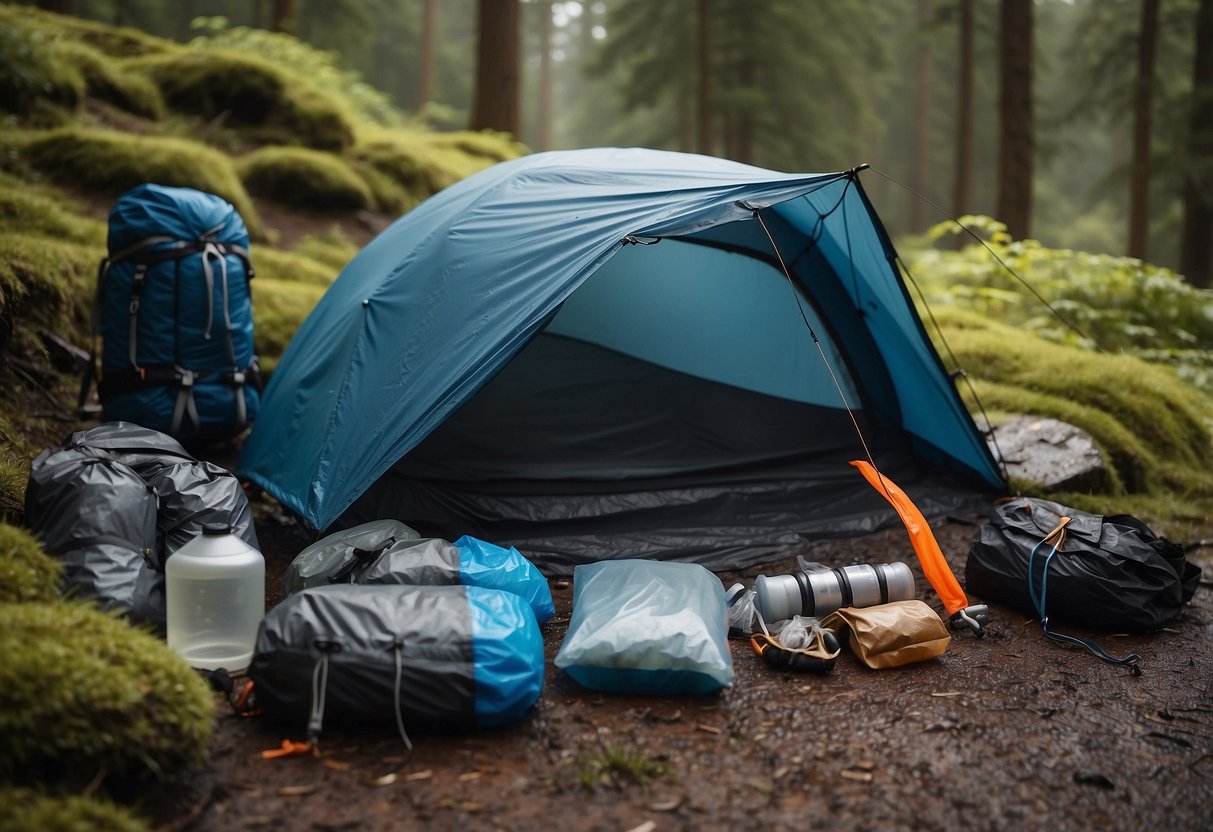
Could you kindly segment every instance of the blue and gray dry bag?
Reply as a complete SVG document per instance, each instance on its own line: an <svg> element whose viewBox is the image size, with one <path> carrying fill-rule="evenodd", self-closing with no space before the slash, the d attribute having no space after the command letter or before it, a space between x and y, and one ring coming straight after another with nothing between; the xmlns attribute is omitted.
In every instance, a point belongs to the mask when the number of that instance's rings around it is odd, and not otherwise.
<svg viewBox="0 0 1213 832"><path fill-rule="evenodd" d="M104 421L126 420L187 440L222 439L236 434L254 419L260 407L258 367L253 345L253 322L249 281L253 275L248 253L248 235L242 218L231 204L219 197L191 189L145 184L128 191L117 200L109 215L108 257L101 262L94 308L94 330L102 339L99 393ZM82 386L80 403L83 410L92 380L88 376ZM95 359L87 372L96 372Z"/></svg>
<svg viewBox="0 0 1213 832"><path fill-rule="evenodd" d="M309 739L316 740L323 725L390 725L395 721L399 729L465 729L505 724L521 719L539 698L544 678L544 648L539 628L528 602L513 593L473 586L415 586L342 584L309 588L293 594L270 611L262 621L248 675L254 681L258 707L271 719L308 727Z"/></svg>

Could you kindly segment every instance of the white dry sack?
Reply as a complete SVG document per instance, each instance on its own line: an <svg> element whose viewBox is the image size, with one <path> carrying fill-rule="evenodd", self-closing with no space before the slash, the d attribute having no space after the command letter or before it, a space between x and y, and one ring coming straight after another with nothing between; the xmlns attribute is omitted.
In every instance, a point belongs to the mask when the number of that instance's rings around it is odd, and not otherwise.
<svg viewBox="0 0 1213 832"><path fill-rule="evenodd" d="M554 663L585 688L604 691L639 694L705 694L731 683L733 676L732 658L727 643L727 616L723 586L711 572L696 564L625 560L577 566L574 571L573 611L568 631Z"/></svg>

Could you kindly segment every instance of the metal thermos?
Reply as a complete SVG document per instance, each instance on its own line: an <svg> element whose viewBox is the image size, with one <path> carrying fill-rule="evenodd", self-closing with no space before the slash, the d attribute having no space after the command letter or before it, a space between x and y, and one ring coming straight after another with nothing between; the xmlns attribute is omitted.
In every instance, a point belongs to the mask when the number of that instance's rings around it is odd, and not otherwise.
<svg viewBox="0 0 1213 832"><path fill-rule="evenodd" d="M755 580L756 606L767 623L789 619L796 615L820 618L839 608L872 606L899 600L909 600L915 597L914 577L908 565L901 562L882 564L867 564L830 568L819 563L802 563L803 569L787 575L770 576L760 575Z"/></svg>

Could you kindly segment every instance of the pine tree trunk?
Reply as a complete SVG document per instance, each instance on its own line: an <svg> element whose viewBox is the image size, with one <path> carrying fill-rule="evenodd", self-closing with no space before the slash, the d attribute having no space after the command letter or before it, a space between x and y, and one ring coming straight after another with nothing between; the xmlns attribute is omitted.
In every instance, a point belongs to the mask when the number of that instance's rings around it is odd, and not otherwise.
<svg viewBox="0 0 1213 832"><path fill-rule="evenodd" d="M1033 124L1032 83L1033 27L1032 0L1001 0L1000 64L1000 138L997 211L998 217L1006 226L1013 239L1024 239L1030 235L1033 173Z"/></svg>
<svg viewBox="0 0 1213 832"><path fill-rule="evenodd" d="M1138 62L1136 84L1134 94L1134 119L1128 240L1128 256L1145 260L1147 255L1149 219L1149 198L1151 155L1152 109L1155 56L1159 14L1159 0L1142 0L1141 18L1138 42Z"/></svg>
<svg viewBox="0 0 1213 832"><path fill-rule="evenodd" d="M960 0L956 112L954 140L955 147L952 204L953 214L958 217L970 213L971 175L973 146L974 19L975 0Z"/></svg>
<svg viewBox="0 0 1213 832"><path fill-rule="evenodd" d="M918 14L918 45L916 59L916 95L912 182L913 189L919 193L925 193L928 186L931 92L932 60L930 34L930 23L932 15L932 0L920 0ZM910 227L913 232L921 231L926 223L925 202L915 194L910 193Z"/></svg>
<svg viewBox="0 0 1213 832"><path fill-rule="evenodd" d="M1184 184L1184 221L1180 269L1190 283L1200 287L1213 288L1213 0L1201 0L1196 23L1196 48L1194 65L1188 153Z"/></svg>
<svg viewBox="0 0 1213 832"><path fill-rule="evenodd" d="M432 100L435 62L435 47L437 24L437 0L424 0L423 5L420 50L420 66L418 76L418 109L422 108Z"/></svg>
<svg viewBox="0 0 1213 832"><path fill-rule="evenodd" d="M293 33L295 29L295 0L273 0L271 18L271 29L276 32Z"/></svg>
<svg viewBox="0 0 1213 832"><path fill-rule="evenodd" d="M697 9L697 67L698 99L697 126L698 149L700 153L710 155L713 149L711 100L709 0L698 0Z"/></svg>
<svg viewBox="0 0 1213 832"><path fill-rule="evenodd" d="M540 20L539 35L539 81L536 149L541 151L551 149L552 56L551 51L552 7L550 3L540 2L537 9Z"/></svg>
<svg viewBox="0 0 1213 832"><path fill-rule="evenodd" d="M508 132L515 136L520 134L519 0L478 0L478 29L475 83L469 128L473 130L489 129Z"/></svg>

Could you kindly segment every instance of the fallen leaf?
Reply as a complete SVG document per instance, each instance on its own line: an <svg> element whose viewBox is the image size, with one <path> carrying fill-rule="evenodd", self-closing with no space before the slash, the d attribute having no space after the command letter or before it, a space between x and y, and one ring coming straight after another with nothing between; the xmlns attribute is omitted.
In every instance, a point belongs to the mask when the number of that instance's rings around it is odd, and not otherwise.
<svg viewBox="0 0 1213 832"><path fill-rule="evenodd" d="M460 782L467 782L479 779L482 775L482 773L478 771L462 773L458 778Z"/></svg>
<svg viewBox="0 0 1213 832"><path fill-rule="evenodd" d="M873 781L873 776L870 772L856 771L848 769L841 770L841 775L843 778L865 783L869 783Z"/></svg>
<svg viewBox="0 0 1213 832"><path fill-rule="evenodd" d="M944 691L942 692L934 692L930 694L933 697L954 697L963 695L963 691Z"/></svg>
<svg viewBox="0 0 1213 832"><path fill-rule="evenodd" d="M404 779L409 782L425 780L431 779L434 776L432 770L423 770L421 771L413 772L405 775Z"/></svg>
<svg viewBox="0 0 1213 832"><path fill-rule="evenodd" d="M323 762L324 766L333 770L342 771L348 770L351 765L347 762L343 762L331 759L324 759Z"/></svg>
<svg viewBox="0 0 1213 832"><path fill-rule="evenodd" d="M371 778L366 781L368 785L381 786L385 786L390 785L397 780L397 774L392 772L377 778Z"/></svg>
<svg viewBox="0 0 1213 832"><path fill-rule="evenodd" d="M875 767L875 763L870 760L864 760L855 764L856 768L866 771L872 771Z"/></svg>
<svg viewBox="0 0 1213 832"><path fill-rule="evenodd" d="M647 821L627 831L628 832L653 832L656 828L656 823L653 821Z"/></svg>
<svg viewBox="0 0 1213 832"><path fill-rule="evenodd" d="M717 735L721 734L722 730L717 727L701 723L696 725L697 730Z"/></svg>
<svg viewBox="0 0 1213 832"><path fill-rule="evenodd" d="M300 796L309 794L315 791L319 787L313 783L312 785L288 786L280 788L277 793L281 796Z"/></svg>
<svg viewBox="0 0 1213 832"><path fill-rule="evenodd" d="M649 808L654 811L663 812L675 811L682 804L682 796L676 796L670 799L652 803Z"/></svg>

